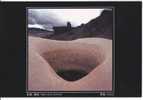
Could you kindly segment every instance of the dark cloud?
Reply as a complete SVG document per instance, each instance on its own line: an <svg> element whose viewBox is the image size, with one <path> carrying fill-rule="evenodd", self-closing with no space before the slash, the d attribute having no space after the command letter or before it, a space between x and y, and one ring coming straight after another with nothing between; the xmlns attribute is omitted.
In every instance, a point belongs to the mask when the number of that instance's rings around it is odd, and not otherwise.
<svg viewBox="0 0 143 100"><path fill-rule="evenodd" d="M47 12L43 12L33 9L29 9L28 12L28 24L37 24L41 25L46 28L49 29L47 28L52 28L52 26L57 26L64 25L64 21L63 23L60 19L59 20L57 15L56 17L53 13Z"/></svg>
<svg viewBox="0 0 143 100"><path fill-rule="evenodd" d="M38 22L34 19L36 18L30 17L28 17L28 24L36 24Z"/></svg>

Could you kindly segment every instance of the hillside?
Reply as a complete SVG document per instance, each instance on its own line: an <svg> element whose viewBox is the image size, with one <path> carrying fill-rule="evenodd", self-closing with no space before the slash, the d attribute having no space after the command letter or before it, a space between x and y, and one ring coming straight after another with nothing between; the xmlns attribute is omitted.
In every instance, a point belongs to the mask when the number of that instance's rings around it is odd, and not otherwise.
<svg viewBox="0 0 143 100"><path fill-rule="evenodd" d="M98 18L94 19L93 19L87 23L77 27L68 32L56 35L54 34L49 37L45 37L47 38L59 40L72 40L80 38L91 37L100 37L110 39L112 39L113 21L113 12L108 10L104 10L100 16Z"/></svg>
<svg viewBox="0 0 143 100"><path fill-rule="evenodd" d="M28 30L27 30L29 35L31 36L38 37L46 37L52 35L53 33L54 32L50 31L38 28L28 28Z"/></svg>

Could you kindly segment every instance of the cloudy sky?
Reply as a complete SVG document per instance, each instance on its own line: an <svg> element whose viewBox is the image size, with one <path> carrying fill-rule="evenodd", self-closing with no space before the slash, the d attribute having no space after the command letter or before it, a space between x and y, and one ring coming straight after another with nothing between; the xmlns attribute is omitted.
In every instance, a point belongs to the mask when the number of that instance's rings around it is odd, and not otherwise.
<svg viewBox="0 0 143 100"><path fill-rule="evenodd" d="M35 27L51 30L53 26L61 26L66 25L67 22L70 21L73 27L74 26L78 26L83 23L86 23L95 18L99 16L100 16L100 15L103 10L104 9L28 9L28 27Z"/></svg>

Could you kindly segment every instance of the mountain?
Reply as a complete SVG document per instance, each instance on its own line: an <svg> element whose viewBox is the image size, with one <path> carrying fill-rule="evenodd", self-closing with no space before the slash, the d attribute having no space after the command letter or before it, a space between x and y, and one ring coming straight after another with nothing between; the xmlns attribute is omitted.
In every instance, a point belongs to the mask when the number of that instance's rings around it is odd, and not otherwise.
<svg viewBox="0 0 143 100"><path fill-rule="evenodd" d="M60 34L54 34L49 37L47 37L47 38L59 40L72 40L80 38L91 37L100 37L105 38L112 39L113 21L113 11L108 10L104 10L99 17L98 17L94 19L93 19L87 23L86 24L82 24L79 26L72 29L71 31Z"/></svg>
<svg viewBox="0 0 143 100"><path fill-rule="evenodd" d="M112 35L113 25L113 12L111 11L106 11L106 10L102 12L101 16L100 16L97 18L92 20L83 27L83 31L91 34L89 35L91 36L100 37L112 39Z"/></svg>

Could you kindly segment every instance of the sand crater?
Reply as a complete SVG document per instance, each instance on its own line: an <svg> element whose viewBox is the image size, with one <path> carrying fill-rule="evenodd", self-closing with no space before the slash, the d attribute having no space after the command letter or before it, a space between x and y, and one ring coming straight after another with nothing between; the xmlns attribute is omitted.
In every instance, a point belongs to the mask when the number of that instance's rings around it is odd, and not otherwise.
<svg viewBox="0 0 143 100"><path fill-rule="evenodd" d="M42 55L45 60L46 60L59 76L63 78L64 80L71 81L75 81L80 79L87 75L95 68L100 65L103 62L104 58L104 54L99 50L101 49L96 48L90 49L87 47L83 47L85 48L61 48L45 52Z"/></svg>

